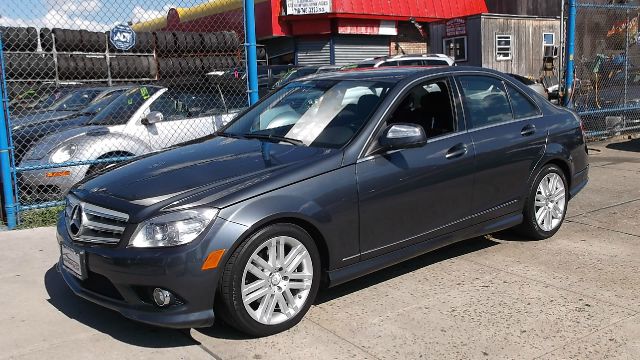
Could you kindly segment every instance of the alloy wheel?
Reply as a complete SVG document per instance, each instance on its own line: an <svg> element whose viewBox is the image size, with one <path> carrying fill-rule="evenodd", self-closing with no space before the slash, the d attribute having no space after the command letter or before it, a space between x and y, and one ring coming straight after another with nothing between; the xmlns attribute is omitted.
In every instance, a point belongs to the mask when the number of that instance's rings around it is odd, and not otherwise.
<svg viewBox="0 0 640 360"><path fill-rule="evenodd" d="M548 174L542 179L538 185L535 197L535 202L534 206L536 223L543 230L548 232L557 228L561 223L563 219L566 206L566 191L564 183L561 177L557 174L552 172Z"/></svg>
<svg viewBox="0 0 640 360"><path fill-rule="evenodd" d="M243 271L241 286L241 293L242 301L247 312L253 319L262 324L269 325L279 324L293 317L301 311L308 297L313 280L313 265L311 257L306 247L295 238L287 236L278 236L269 239L262 243L252 254Z"/></svg>

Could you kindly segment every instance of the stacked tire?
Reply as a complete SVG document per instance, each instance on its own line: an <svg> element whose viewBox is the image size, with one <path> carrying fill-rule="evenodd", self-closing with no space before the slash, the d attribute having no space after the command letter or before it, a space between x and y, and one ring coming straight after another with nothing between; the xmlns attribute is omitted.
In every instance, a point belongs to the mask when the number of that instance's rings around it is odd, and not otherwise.
<svg viewBox="0 0 640 360"><path fill-rule="evenodd" d="M220 32L206 33L184 32L156 32L155 34L157 41L156 51L163 56L182 55L186 54L221 53L234 53L239 49L240 43L238 36L235 32Z"/></svg>
<svg viewBox="0 0 640 360"><path fill-rule="evenodd" d="M23 79L21 80L33 79L37 80L42 79L55 79L55 64L52 55L48 54L14 53L7 53L5 56L5 67L8 79Z"/></svg>
<svg viewBox="0 0 640 360"><path fill-rule="evenodd" d="M50 31L55 39L55 47L58 52L77 52L100 53L104 53L106 50L106 44L107 40L105 34L101 32L93 32L86 30L75 30L55 28ZM46 39L47 44L53 41Z"/></svg>
<svg viewBox="0 0 640 360"><path fill-rule="evenodd" d="M2 34L3 51L10 51L33 52L37 51L38 45L38 31L33 27L0 27L0 31Z"/></svg>
<svg viewBox="0 0 640 360"><path fill-rule="evenodd" d="M153 56L137 55L121 55L121 56L110 57L110 63L111 77L114 79L118 79L122 80L127 79L147 79L145 78L155 79L158 73L156 61Z"/></svg>

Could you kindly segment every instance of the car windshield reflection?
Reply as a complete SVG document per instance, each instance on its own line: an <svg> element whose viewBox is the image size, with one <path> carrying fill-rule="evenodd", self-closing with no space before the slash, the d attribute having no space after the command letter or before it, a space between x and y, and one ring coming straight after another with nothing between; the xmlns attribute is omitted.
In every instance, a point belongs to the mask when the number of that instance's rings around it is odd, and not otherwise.
<svg viewBox="0 0 640 360"><path fill-rule="evenodd" d="M280 141L292 144L299 144L313 147L340 148L349 142L358 132L377 108L390 89L390 85L383 82L345 80L341 81L314 80L292 83L279 90L242 116L235 120L225 129L225 133L231 136L240 136Z"/></svg>

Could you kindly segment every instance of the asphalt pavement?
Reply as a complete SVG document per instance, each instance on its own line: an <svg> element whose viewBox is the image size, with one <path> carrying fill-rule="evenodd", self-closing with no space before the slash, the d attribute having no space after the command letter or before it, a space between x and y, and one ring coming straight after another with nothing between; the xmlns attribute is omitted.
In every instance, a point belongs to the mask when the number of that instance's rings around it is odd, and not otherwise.
<svg viewBox="0 0 640 360"><path fill-rule="evenodd" d="M543 241L526 241L509 232L468 240L378 272L335 288L323 290L304 320L292 330L268 338L250 339L220 323L211 328L179 331L156 328L129 321L118 314L76 297L68 290L55 267L59 255L53 227L0 233L0 359L353 359L640 359L640 139L591 144L591 182L570 204L568 217L562 228L553 238Z"/></svg>

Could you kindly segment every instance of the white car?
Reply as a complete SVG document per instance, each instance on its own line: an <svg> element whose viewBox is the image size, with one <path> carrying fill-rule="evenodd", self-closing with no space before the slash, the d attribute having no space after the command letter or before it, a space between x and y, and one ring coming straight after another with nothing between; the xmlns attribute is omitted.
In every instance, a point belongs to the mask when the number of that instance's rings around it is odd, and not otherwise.
<svg viewBox="0 0 640 360"><path fill-rule="evenodd" d="M19 165L23 170L18 179L23 193L29 197L30 201L49 201L60 198L72 186L87 176L102 170L120 158L143 155L212 134L236 116L240 109L229 109L221 92L208 92L184 90L170 90L165 87L144 85L135 87L119 96L84 125L53 133L41 139L29 149Z"/></svg>
<svg viewBox="0 0 640 360"><path fill-rule="evenodd" d="M367 59L355 64L345 66L344 68L371 68L395 66L456 66L455 60L444 54L418 54L414 55L402 55L378 57Z"/></svg>

